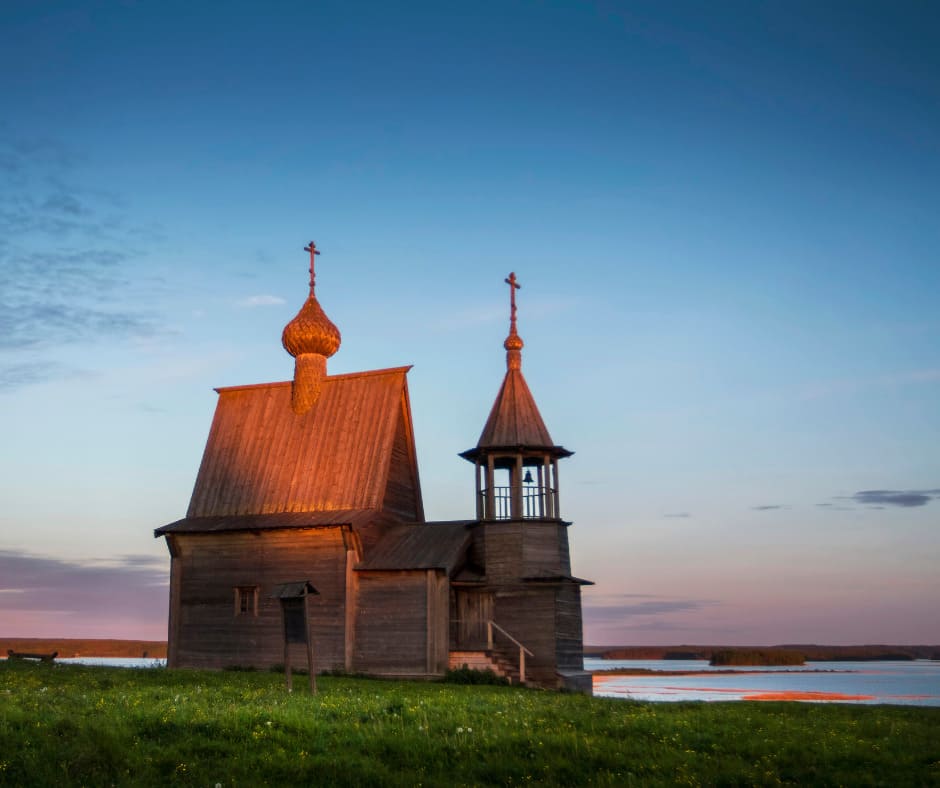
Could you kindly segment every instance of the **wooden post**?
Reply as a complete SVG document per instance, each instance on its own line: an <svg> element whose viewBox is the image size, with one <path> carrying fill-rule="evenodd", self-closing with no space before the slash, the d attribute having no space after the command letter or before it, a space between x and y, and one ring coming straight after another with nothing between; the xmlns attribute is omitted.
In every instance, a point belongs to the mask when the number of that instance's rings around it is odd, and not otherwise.
<svg viewBox="0 0 940 788"><path fill-rule="evenodd" d="M287 690L290 694L292 691L292 678L290 662L290 657L289 644L287 636L286 621L285 618L284 629L284 666L286 678L286 684Z"/></svg>
<svg viewBox="0 0 940 788"><path fill-rule="evenodd" d="M553 497L554 493L552 479L549 464L549 457L546 455L543 459L543 463L540 469L541 476L544 486L543 493L545 509L545 517L550 518L555 517L554 502Z"/></svg>
<svg viewBox="0 0 940 788"><path fill-rule="evenodd" d="M516 456L514 469L511 475L511 497L512 519L524 519L522 490L523 492L523 459L521 454Z"/></svg>
<svg viewBox="0 0 940 788"><path fill-rule="evenodd" d="M357 599L357 578L354 566L356 562L357 554L353 549L346 549L345 583L345 606L344 617L345 621L344 644L344 667L347 673L351 673L353 669L353 663L355 644L355 619Z"/></svg>
<svg viewBox="0 0 940 788"><path fill-rule="evenodd" d="M552 462L554 489L554 517L561 519L560 518L559 485L558 470L558 464L557 459L553 459Z"/></svg>
<svg viewBox="0 0 940 788"><path fill-rule="evenodd" d="M487 458L486 479L487 483L486 492L486 510L484 519L491 520L497 519L495 515L495 496L494 483L495 479L494 468L494 458L491 453Z"/></svg>
<svg viewBox="0 0 940 788"><path fill-rule="evenodd" d="M178 653L180 640L181 602L181 583L182 567L181 554L177 539L171 534L167 534L166 538L171 557L170 580L170 599L168 623L168 641L167 664L169 668L178 668Z"/></svg>
<svg viewBox="0 0 940 788"><path fill-rule="evenodd" d="M537 497L537 516L543 518L547 516L545 483L544 476L544 459L542 465L537 466L537 488L538 492Z"/></svg>
<svg viewBox="0 0 940 788"><path fill-rule="evenodd" d="M494 647L493 628L493 624L492 620L487 619L487 650L492 651Z"/></svg>
<svg viewBox="0 0 940 788"><path fill-rule="evenodd" d="M526 679L525 677L526 663L525 652L524 648L520 646L519 652L520 658L520 684L525 684Z"/></svg>
<svg viewBox="0 0 940 788"><path fill-rule="evenodd" d="M312 639L310 627L308 600L308 595L305 594L303 598L306 639L306 650L310 689L312 695L317 695L316 676Z"/></svg>
<svg viewBox="0 0 940 788"><path fill-rule="evenodd" d="M476 515L478 521L484 519L484 493L482 467L478 458L475 462L476 486L477 495L476 496Z"/></svg>

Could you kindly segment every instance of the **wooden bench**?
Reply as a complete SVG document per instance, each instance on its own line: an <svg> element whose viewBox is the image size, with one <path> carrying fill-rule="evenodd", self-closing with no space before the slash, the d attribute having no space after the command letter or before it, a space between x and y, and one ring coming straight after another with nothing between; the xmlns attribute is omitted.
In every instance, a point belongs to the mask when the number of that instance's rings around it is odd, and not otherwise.
<svg viewBox="0 0 940 788"><path fill-rule="evenodd" d="M58 651L44 654L40 653L16 652L10 649L7 652L9 660L30 660L39 661L45 663L52 663L58 655Z"/></svg>

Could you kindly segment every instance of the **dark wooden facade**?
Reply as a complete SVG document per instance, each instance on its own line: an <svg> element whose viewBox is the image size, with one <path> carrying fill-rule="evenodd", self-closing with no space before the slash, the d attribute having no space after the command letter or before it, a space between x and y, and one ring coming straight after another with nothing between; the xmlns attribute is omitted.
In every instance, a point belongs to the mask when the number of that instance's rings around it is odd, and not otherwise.
<svg viewBox="0 0 940 788"><path fill-rule="evenodd" d="M392 676L439 677L455 659L476 653L518 678L523 659L526 680L542 686L589 689L582 653L580 581L571 575L567 532L570 524L560 518L557 462L571 453L553 444L521 372L521 345L513 318L507 348L507 373L477 446L461 455L476 466L476 517L469 521L425 523L406 379L408 367L337 376L316 372L339 343L336 326L324 328L311 285L311 298L285 332L285 346L307 367L290 382L219 389L219 400L186 518L156 530L166 539L171 555L169 667L273 666L283 661L282 618L273 590L287 583L310 582L319 593L306 601L317 670L336 669Z"/></svg>

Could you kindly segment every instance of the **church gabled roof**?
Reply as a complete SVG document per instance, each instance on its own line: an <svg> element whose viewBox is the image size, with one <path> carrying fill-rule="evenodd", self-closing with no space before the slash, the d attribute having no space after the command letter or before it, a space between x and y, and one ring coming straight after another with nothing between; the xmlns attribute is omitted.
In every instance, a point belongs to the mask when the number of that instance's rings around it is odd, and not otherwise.
<svg viewBox="0 0 940 788"><path fill-rule="evenodd" d="M380 510L388 507L390 479L396 480L396 514L404 519L423 521L423 516L406 379L407 367L324 377L320 394L309 410L298 416L291 407L291 382L216 389L220 396L186 519L293 512L318 512L348 510Z"/></svg>

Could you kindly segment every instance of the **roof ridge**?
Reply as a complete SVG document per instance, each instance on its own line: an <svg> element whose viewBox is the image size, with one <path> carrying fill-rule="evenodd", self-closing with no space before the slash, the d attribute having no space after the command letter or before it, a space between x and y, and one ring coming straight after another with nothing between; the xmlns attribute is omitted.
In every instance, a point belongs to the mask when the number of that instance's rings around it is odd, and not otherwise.
<svg viewBox="0 0 940 788"><path fill-rule="evenodd" d="M329 375L324 378L324 383L336 380L402 373L406 373L412 369L414 365L406 365L397 367ZM215 387L214 390L219 393L232 391L291 386L292 380L263 383Z"/></svg>

